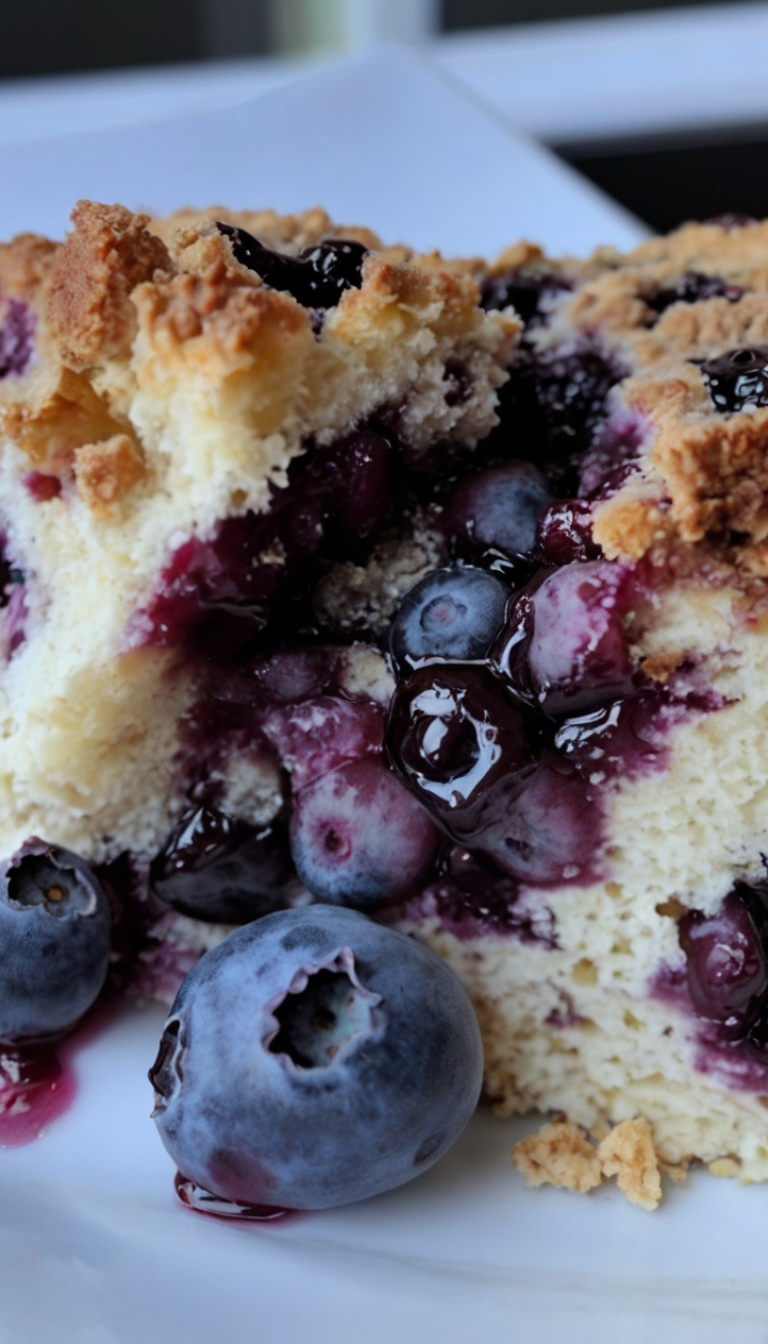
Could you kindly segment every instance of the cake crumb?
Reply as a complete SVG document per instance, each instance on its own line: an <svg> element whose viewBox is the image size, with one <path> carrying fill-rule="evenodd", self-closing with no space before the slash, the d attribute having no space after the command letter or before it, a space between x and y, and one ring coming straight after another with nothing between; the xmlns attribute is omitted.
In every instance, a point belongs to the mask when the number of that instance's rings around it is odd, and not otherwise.
<svg viewBox="0 0 768 1344"><path fill-rule="evenodd" d="M653 1144L651 1126L644 1117L624 1121L615 1126L598 1147L597 1156L604 1175L617 1177L617 1184L630 1202L648 1210L654 1210L662 1198L661 1182L658 1162Z"/></svg>
<svg viewBox="0 0 768 1344"><path fill-rule="evenodd" d="M737 1159L730 1157L722 1157L712 1161L708 1165L708 1170L712 1175L723 1178L734 1178L739 1176L741 1169L741 1164Z"/></svg>
<svg viewBox="0 0 768 1344"><path fill-rule="evenodd" d="M666 1162L658 1158L660 1171L671 1179L675 1184L680 1185L684 1184L688 1180L690 1162L687 1159L677 1163Z"/></svg>
<svg viewBox="0 0 768 1344"><path fill-rule="evenodd" d="M600 1185L604 1177L616 1176L618 1186L631 1203L648 1210L654 1210L662 1198L661 1171L679 1184L687 1178L688 1162L666 1163L659 1160L654 1149L651 1126L645 1118L639 1117L610 1126L607 1121L597 1123L587 1134L573 1123L558 1119L544 1125L541 1130L517 1143L511 1150L511 1162L533 1188L547 1183L583 1194Z"/></svg>
<svg viewBox="0 0 768 1344"><path fill-rule="evenodd" d="M537 1133L518 1142L511 1151L511 1162L525 1178L529 1186L536 1187L546 1183L584 1193L600 1184L602 1177L600 1160L595 1149L577 1126L567 1121L555 1121L547 1124Z"/></svg>

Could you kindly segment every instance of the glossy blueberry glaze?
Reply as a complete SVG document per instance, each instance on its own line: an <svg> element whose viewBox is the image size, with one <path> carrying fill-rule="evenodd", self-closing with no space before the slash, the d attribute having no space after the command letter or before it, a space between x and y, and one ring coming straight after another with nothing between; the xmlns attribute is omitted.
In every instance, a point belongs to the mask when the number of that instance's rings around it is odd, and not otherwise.
<svg viewBox="0 0 768 1344"><path fill-rule="evenodd" d="M748 347L741 347L707 361L697 361L709 390L711 399L719 411L734 413L749 407L762 407L768 405L768 346L756 345Z"/></svg>
<svg viewBox="0 0 768 1344"><path fill-rule="evenodd" d="M303 250L296 256L276 252L268 248L242 228L219 221L217 227L230 241L235 260L258 274L270 288L288 292L303 306L313 309L326 309L336 305L346 289L360 287L362 280L362 267L368 249L353 240L330 239Z"/></svg>

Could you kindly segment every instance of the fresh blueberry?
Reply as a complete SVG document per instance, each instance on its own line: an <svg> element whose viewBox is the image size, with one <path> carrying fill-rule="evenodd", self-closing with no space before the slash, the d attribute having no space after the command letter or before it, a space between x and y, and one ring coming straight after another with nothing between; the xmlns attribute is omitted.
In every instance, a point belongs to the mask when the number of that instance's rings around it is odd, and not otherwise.
<svg viewBox="0 0 768 1344"><path fill-rule="evenodd" d="M438 845L438 833L432 821L378 755L346 763L319 778L295 794L290 827L291 851L299 877L320 901L366 909L410 893L430 872Z"/></svg>
<svg viewBox="0 0 768 1344"><path fill-rule="evenodd" d="M768 989L768 918L763 900L745 884L741 884L726 896L718 912L708 917L696 909L687 913L677 926L680 943L685 952L688 986L693 1007L703 1017L741 1029L758 1008Z"/></svg>
<svg viewBox="0 0 768 1344"><path fill-rule="evenodd" d="M110 949L110 913L108 899L90 866L75 853L35 838L29 839L7 864L0 885L0 1042L13 1044L55 1037L71 1029L97 998L106 978Z"/></svg>
<svg viewBox="0 0 768 1344"><path fill-rule="evenodd" d="M407 593L393 621L390 632L390 650L396 668L401 675L407 675L415 665L427 658L452 659L466 661L484 658L503 625L509 590L496 576L476 567L455 566L433 571Z"/></svg>
<svg viewBox="0 0 768 1344"><path fill-rule="evenodd" d="M317 1210L357 1201L403 1184L435 1163L459 1136L474 1111L481 1085L482 1049L475 1013L457 977L439 958L413 938L374 923L358 913L325 905L276 913L234 932L204 957L187 976L172 1007L150 1078L155 1088L154 1118L164 1145L185 1177L223 1199L241 1204Z"/></svg>
<svg viewBox="0 0 768 1344"><path fill-rule="evenodd" d="M632 673L623 621L627 612L627 574L621 566L605 561L575 562L550 572L542 571L512 604L506 628L494 651L494 661L520 695L528 698L554 717L576 713L626 695L632 688Z"/></svg>
<svg viewBox="0 0 768 1344"><path fill-rule="evenodd" d="M297 256L279 253L266 247L244 229L218 221L217 228L229 239L236 261L259 274L270 288L288 292L305 307L323 309L335 306L347 288L360 288L362 278L362 266L368 250L361 244L351 240L327 240L304 250Z"/></svg>
<svg viewBox="0 0 768 1344"><path fill-rule="evenodd" d="M748 347L740 347L714 359L703 361L691 361L698 364L706 381L712 401L718 410L725 412L739 412L748 407L763 407L768 405L768 345L756 345Z"/></svg>
<svg viewBox="0 0 768 1344"><path fill-rule="evenodd" d="M281 889L291 871L285 837L279 827L269 826L258 829L209 806L201 805L184 813L150 868L150 888L160 900L180 912L198 919L227 924L241 924L257 918L281 905Z"/></svg>
<svg viewBox="0 0 768 1344"><path fill-rule="evenodd" d="M529 556L534 546L538 521L543 509L553 501L551 494L542 475L532 463L513 460L488 468L464 480L455 493L448 508L448 524L458 541L472 550L497 549L511 556Z"/></svg>

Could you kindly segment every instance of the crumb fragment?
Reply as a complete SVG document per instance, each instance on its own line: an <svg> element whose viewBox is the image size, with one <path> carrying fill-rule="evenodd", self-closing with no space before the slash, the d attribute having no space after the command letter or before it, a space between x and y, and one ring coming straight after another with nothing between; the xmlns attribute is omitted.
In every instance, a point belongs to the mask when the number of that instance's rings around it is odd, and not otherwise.
<svg viewBox="0 0 768 1344"><path fill-rule="evenodd" d="M132 439L127 434L117 434L104 441L83 445L75 450L75 472L78 491L88 505L96 514L103 516L111 506L128 493L145 476L145 466L141 455Z"/></svg>
<svg viewBox="0 0 768 1344"><path fill-rule="evenodd" d="M576 1124L563 1120L549 1122L536 1134L528 1136L515 1145L511 1152L511 1162L533 1188L547 1183L579 1193L586 1193L601 1184L604 1177L616 1176L618 1187L632 1203L649 1210L655 1209L662 1197L661 1170L677 1183L682 1183L687 1177L687 1163L660 1163L654 1148L651 1126L644 1117L624 1121L612 1127L606 1122L596 1125L588 1136Z"/></svg>
<svg viewBox="0 0 768 1344"><path fill-rule="evenodd" d="M536 1134L528 1136L513 1147L511 1157L513 1164L524 1176L529 1185L535 1187L548 1183L584 1194L601 1183L601 1167L597 1152L577 1126L567 1121L556 1121L546 1125Z"/></svg>
<svg viewBox="0 0 768 1344"><path fill-rule="evenodd" d="M740 1174L741 1168L741 1164L738 1159L731 1157L721 1157L713 1161L708 1164L708 1170L712 1175L723 1178L737 1178Z"/></svg>
<svg viewBox="0 0 768 1344"><path fill-rule="evenodd" d="M653 1144L651 1126L644 1117L624 1121L615 1126L598 1147L597 1154L604 1176L617 1176L617 1184L630 1202L648 1210L655 1209L662 1197L659 1166Z"/></svg>

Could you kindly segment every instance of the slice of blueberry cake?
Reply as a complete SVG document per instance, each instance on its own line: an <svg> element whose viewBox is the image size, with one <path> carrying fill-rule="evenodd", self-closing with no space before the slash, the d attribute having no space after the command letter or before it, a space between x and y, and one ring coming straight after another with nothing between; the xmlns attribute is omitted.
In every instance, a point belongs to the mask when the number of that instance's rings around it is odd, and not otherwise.
<svg viewBox="0 0 768 1344"><path fill-rule="evenodd" d="M0 393L3 641L0 854L41 857L34 835L94 865L112 903L112 968L147 992L171 996L183 971L230 926L311 901L352 906L426 940L455 967L473 997L484 1034L487 1090L504 1112L553 1109L590 1132L640 1117L667 1164L698 1158L749 1179L768 1178L768 873L768 226L734 218L688 227L624 256L604 249L586 262L549 260L529 244L510 249L493 267L386 249L365 229L335 227L319 209L291 217L217 209L156 220L85 201L64 245L25 235L0 249Z"/></svg>

